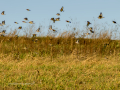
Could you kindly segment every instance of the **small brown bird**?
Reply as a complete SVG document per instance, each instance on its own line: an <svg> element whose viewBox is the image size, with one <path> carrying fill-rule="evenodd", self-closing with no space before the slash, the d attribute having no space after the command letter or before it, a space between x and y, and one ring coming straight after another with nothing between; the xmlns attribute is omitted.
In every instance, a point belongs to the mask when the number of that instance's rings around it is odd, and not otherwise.
<svg viewBox="0 0 120 90"><path fill-rule="evenodd" d="M28 11L32 11L30 9L26 9Z"/></svg>
<svg viewBox="0 0 120 90"><path fill-rule="evenodd" d="M24 20L28 20L28 18L24 18Z"/></svg>
<svg viewBox="0 0 120 90"><path fill-rule="evenodd" d="M59 10L62 12L64 12L63 7L62 5L62 8Z"/></svg>
<svg viewBox="0 0 120 90"><path fill-rule="evenodd" d="M112 22L116 24L116 21L112 21Z"/></svg>
<svg viewBox="0 0 120 90"><path fill-rule="evenodd" d="M6 30L4 30L3 29L2 34L5 34Z"/></svg>
<svg viewBox="0 0 120 90"><path fill-rule="evenodd" d="M19 23L15 22L13 22L17 24Z"/></svg>
<svg viewBox="0 0 120 90"><path fill-rule="evenodd" d="M77 39L75 43L78 44L79 44L79 40Z"/></svg>
<svg viewBox="0 0 120 90"><path fill-rule="evenodd" d="M87 22L87 26L89 26L91 24L88 20Z"/></svg>
<svg viewBox="0 0 120 90"><path fill-rule="evenodd" d="M90 33L86 33L86 35L90 35Z"/></svg>
<svg viewBox="0 0 120 90"><path fill-rule="evenodd" d="M1 15L5 15L4 12L6 11L2 11Z"/></svg>
<svg viewBox="0 0 120 90"><path fill-rule="evenodd" d="M33 37L36 37L36 34L33 34Z"/></svg>
<svg viewBox="0 0 120 90"><path fill-rule="evenodd" d="M1 22L0 25L1 26L3 26Z"/></svg>
<svg viewBox="0 0 120 90"><path fill-rule="evenodd" d="M94 31L90 30L91 33L94 33Z"/></svg>
<svg viewBox="0 0 120 90"><path fill-rule="evenodd" d="M56 21L60 21L60 18L56 18Z"/></svg>
<svg viewBox="0 0 120 90"><path fill-rule="evenodd" d="M33 21L28 22L31 24L34 24Z"/></svg>
<svg viewBox="0 0 120 90"><path fill-rule="evenodd" d="M71 21L66 20L66 22L71 23Z"/></svg>
<svg viewBox="0 0 120 90"><path fill-rule="evenodd" d="M103 17L102 12L101 12L98 18L101 19L106 17Z"/></svg>
<svg viewBox="0 0 120 90"><path fill-rule="evenodd" d="M54 24L56 20L53 18L49 19L53 21L53 22Z"/></svg>
<svg viewBox="0 0 120 90"><path fill-rule="evenodd" d="M49 29L54 31L55 32L57 31L54 29L52 29L52 24L51 26L50 24Z"/></svg>
<svg viewBox="0 0 120 90"><path fill-rule="evenodd" d="M60 16L60 13L55 14L58 16Z"/></svg>
<svg viewBox="0 0 120 90"><path fill-rule="evenodd" d="M39 27L36 31L36 32L40 32L40 28Z"/></svg>
<svg viewBox="0 0 120 90"><path fill-rule="evenodd" d="M24 23L28 23L26 21L22 21Z"/></svg>
<svg viewBox="0 0 120 90"><path fill-rule="evenodd" d="M6 20L2 21L2 25L5 25L5 21Z"/></svg>
<svg viewBox="0 0 120 90"><path fill-rule="evenodd" d="M90 26L89 30L93 30L92 26L91 28Z"/></svg>
<svg viewBox="0 0 120 90"><path fill-rule="evenodd" d="M19 26L18 29L22 29L22 26Z"/></svg>

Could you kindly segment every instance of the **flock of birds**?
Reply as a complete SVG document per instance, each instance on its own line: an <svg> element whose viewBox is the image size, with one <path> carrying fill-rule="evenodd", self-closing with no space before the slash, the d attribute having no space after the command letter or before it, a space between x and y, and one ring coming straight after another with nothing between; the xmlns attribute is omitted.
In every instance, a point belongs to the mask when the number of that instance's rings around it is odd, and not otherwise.
<svg viewBox="0 0 120 90"><path fill-rule="evenodd" d="M51 18L50 20L54 21L52 22L55 23L56 21L60 21L60 18L59 17L57 18ZM98 17L98 19L106 18L104 16L103 18L102 11ZM0 32L0 36L4 36L6 31L7 30L2 30L4 31ZM57 31L51 27L53 26L51 25L50 25L49 28L51 30L55 32ZM91 26L89 29L91 33L94 33L93 28ZM28 22L28 18L24 18L25 21L21 21L24 23L28 23L27 20ZM5 21L5 20L1 22L3 23L0 23L0 27L1 26L5 25ZM64 12L63 7L63 5L60 10L60 12ZM88 20L87 22L87 27L91 24ZM5 11L2 11L1 15L5 15ZM40 26L36 31L36 32L40 32ZM30 24L34 24L34 22L33 21L29 21ZM18 29L22 29L22 26L19 26ZM58 16L61 16L60 15L60 13L55 14ZM66 22L71 23L71 21L66 20ZM36 34L33 34L33 37L36 37ZM30 9L26 9L28 11L32 11ZM20 24L18 22L14 22L16 24ZM86 33L86 35L90 35L90 33ZM116 23L116 21L111 21L114 23Z"/></svg>

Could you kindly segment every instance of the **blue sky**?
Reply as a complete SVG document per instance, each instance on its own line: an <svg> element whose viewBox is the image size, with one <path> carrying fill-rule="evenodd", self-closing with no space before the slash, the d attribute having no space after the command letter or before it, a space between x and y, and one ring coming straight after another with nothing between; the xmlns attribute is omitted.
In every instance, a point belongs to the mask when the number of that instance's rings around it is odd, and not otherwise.
<svg viewBox="0 0 120 90"><path fill-rule="evenodd" d="M45 34L48 32L49 25L52 25L54 29L55 29L59 32L58 33L65 31L69 31L73 29L75 26L79 31L90 32L86 30L86 25L88 20L89 21L92 23L89 27L93 27L93 29L96 24L97 28L95 31L99 33L99 32L105 28L110 31L111 29L115 29L119 30L120 20L120 0L2 0L1 3L1 7L0 12L5 11L5 14L7 15L0 15L0 21L1 23L4 19L6 21L6 25L2 27L0 25L1 30L6 29L8 34L11 30L17 29L20 26L24 27L23 28L23 30L19 31L22 33L25 29L30 27L32 25L28 23L23 23L21 22L25 20L24 19L26 16L29 20L30 21L34 21L35 24L33 30L34 28L34 31L40 26L42 26L41 28L41 32ZM50 20L52 17L56 18L60 17L60 21L58 21L55 23L54 23ZM105 18L101 19L96 18L99 16L100 12L102 12L102 13ZM64 12L60 12L60 8L63 6L64 8ZM118 23L116 25L112 23L112 20L114 20ZM64 21L69 20L72 22L70 23L68 23ZM60 13L62 15L58 16L56 15L56 13ZM16 24L14 23L15 21L19 23L20 24ZM30 9L32 11L27 11L26 9ZM117 31L117 35L119 32L120 31ZM34 33L36 32L32 32ZM8 26L10 27L7 27Z"/></svg>

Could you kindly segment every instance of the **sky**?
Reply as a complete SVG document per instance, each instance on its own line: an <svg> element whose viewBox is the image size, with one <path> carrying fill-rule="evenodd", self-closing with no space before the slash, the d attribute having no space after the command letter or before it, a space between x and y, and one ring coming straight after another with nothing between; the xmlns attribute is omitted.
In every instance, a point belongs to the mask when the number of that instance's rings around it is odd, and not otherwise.
<svg viewBox="0 0 120 90"><path fill-rule="evenodd" d="M0 30L1 32L4 28L6 31L6 33L8 33L13 30L16 29L21 32L19 33L22 34L24 33L22 32L26 30L26 32L30 31L29 28L33 26L33 28L34 32L31 32L40 35L34 31L40 26L42 35L44 34L45 35L48 33L49 29L49 25L52 25L53 29L57 30L57 33L61 33L66 31L70 32L69 31L73 30L73 28L76 28L76 31L82 32L80 33L86 32L90 33L86 26L88 20L89 21L92 23L89 27L93 27L93 30L98 33L105 30L109 30L109 31L113 30L117 30L116 32L118 36L117 35L117 39L119 39L119 35L120 25L120 0L2 0L1 3L1 7L0 12L5 11L5 15L0 15L0 22L2 23L3 20L5 20L6 25L2 26L0 26ZM27 17L29 21L35 21L33 22L36 24L32 25L28 23L23 23L25 17ZM61 20L54 23L49 19L53 18L51 17L56 18L60 17L60 19ZM101 11L102 13L105 18L101 19L97 19ZM64 9L64 12L60 12L60 9L63 5ZM19 25L20 27L21 25L23 29L22 30L18 30ZM118 23L116 24L112 23L113 19L114 20ZM72 23L67 23L66 20L72 21L70 22ZM60 13L60 16L58 16L55 14ZM30 9L32 11L27 11L26 9ZM15 24L14 22L18 22L20 24Z"/></svg>

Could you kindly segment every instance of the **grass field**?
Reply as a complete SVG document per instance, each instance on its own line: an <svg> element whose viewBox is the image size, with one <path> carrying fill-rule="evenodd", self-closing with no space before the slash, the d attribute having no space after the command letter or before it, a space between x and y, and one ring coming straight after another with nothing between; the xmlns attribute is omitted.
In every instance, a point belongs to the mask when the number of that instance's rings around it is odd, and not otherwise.
<svg viewBox="0 0 120 90"><path fill-rule="evenodd" d="M75 38L75 33L73 33L69 35L68 34L64 37L61 35L58 37L51 36L30 38L28 37L23 36L19 37L15 37L15 33L4 37L0 37L0 90L4 89L5 90L14 90L18 89L23 90L119 90L120 88L120 52L119 54L120 46L120 41L118 40L111 40L111 36L106 33L104 33L96 38L93 37L92 39L83 37ZM77 39L79 39L79 44L75 43Z"/></svg>

